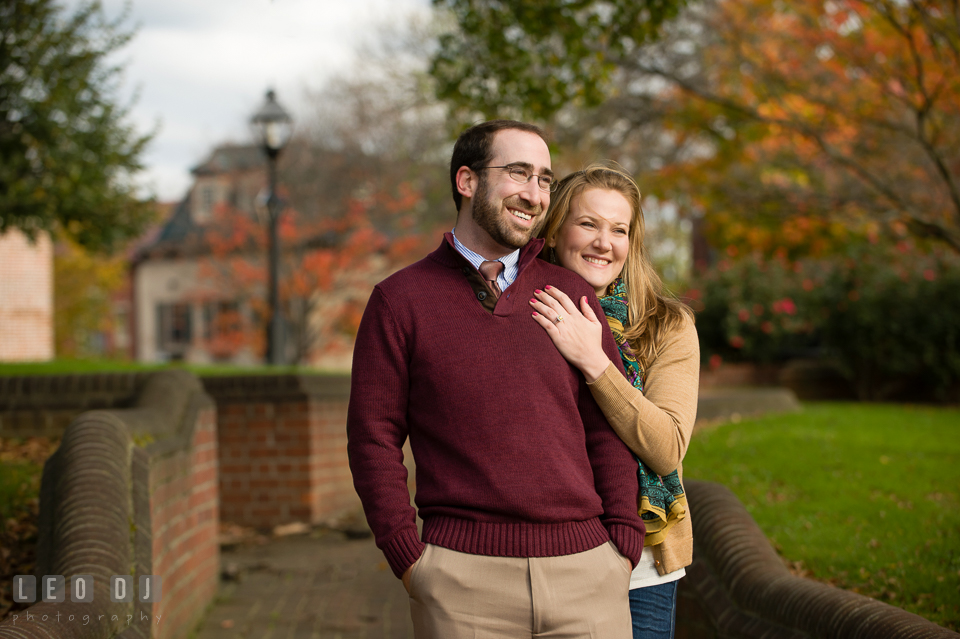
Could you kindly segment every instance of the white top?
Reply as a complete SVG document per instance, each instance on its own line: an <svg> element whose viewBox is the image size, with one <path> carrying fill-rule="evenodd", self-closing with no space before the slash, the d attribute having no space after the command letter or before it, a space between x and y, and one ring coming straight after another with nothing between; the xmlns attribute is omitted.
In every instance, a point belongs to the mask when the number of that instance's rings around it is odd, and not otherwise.
<svg viewBox="0 0 960 639"><path fill-rule="evenodd" d="M685 568L681 568L665 575L660 575L656 568L654 554L648 551L642 553L639 563L632 572L629 587L631 590L644 587L658 585L678 580L685 575Z"/></svg>

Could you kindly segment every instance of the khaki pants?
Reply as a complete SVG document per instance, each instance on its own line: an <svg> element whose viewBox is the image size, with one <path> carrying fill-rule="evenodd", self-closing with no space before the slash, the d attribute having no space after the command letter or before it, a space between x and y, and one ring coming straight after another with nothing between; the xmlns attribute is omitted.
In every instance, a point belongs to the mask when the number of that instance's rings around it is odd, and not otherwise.
<svg viewBox="0 0 960 639"><path fill-rule="evenodd" d="M609 542L589 551L560 557L530 558L495 557L467 554L428 544L423 554L413 567L410 586L411 615L416 639L486 639L546 637L561 639L630 639L632 635L628 595L630 572L630 562Z"/></svg>

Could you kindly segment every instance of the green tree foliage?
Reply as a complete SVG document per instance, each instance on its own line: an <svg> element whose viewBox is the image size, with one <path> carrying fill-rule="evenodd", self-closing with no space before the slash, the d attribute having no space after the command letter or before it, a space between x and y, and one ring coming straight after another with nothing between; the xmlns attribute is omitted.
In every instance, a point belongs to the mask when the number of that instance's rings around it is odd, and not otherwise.
<svg viewBox="0 0 960 639"><path fill-rule="evenodd" d="M125 255L119 251L113 256L100 255L87 251L69 239L57 244L54 260L54 336L57 356L63 358L118 357L125 353L107 351L97 341L98 337L115 332L117 319L112 303L125 286L128 264Z"/></svg>
<svg viewBox="0 0 960 639"><path fill-rule="evenodd" d="M439 37L439 48L433 57L431 72L438 82L438 96L454 105L461 116L468 117L479 112L488 117L525 114L540 119L547 119L570 102L576 102L588 107L598 105L605 96L606 82L616 67L615 60L638 50L641 45L657 37L661 24L676 16L685 0L524 0L505 2L498 0L433 0L434 6L450 10L457 27Z"/></svg>
<svg viewBox="0 0 960 639"><path fill-rule="evenodd" d="M108 250L139 232L152 215L152 205L137 198L131 177L142 168L140 156L150 136L140 136L126 121L127 109L117 104L116 93L120 69L108 59L133 36L121 26L125 16L113 21L107 19L99 1L84 2L71 17L53 0L9 0L0 4L0 231L17 227L32 237L39 231L62 232L86 248Z"/></svg>

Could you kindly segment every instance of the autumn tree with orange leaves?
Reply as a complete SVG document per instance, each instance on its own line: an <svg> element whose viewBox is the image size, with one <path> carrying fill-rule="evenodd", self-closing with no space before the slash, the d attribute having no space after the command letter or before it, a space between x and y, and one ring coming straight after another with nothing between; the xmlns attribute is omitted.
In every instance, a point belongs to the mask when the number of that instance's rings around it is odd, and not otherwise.
<svg viewBox="0 0 960 639"><path fill-rule="evenodd" d="M673 166L666 175L675 190L695 194L695 203L706 212L718 244L792 255L829 252L849 241L852 234L900 236L905 231L916 237L938 239L960 253L960 14L956 2L895 2L883 0L773 3L756 0L745 2L718 2L702 17L708 44L702 48L696 74L640 60L636 68L670 82L679 118L664 120L669 132L702 140L714 150L688 167Z"/></svg>
<svg viewBox="0 0 960 639"><path fill-rule="evenodd" d="M546 109L544 104L524 104L525 113L551 114L559 145L583 156L612 156L636 172L645 190L677 204L689 215L703 215L713 245L741 254L757 250L791 257L835 251L854 239L886 234L938 240L960 253L960 11L957 0L708 0L691 3L663 26L658 40L641 46L612 46L600 37L555 60L549 70L551 81L575 80L586 63L597 75L593 93ZM530 65L515 72L521 75L488 81L492 91L507 84L520 87L542 81L543 68ZM576 2L577 11L559 12L566 33L578 19L585 30L599 2ZM480 74L497 65L492 63L467 72ZM477 0L492 11L496 2Z"/></svg>
<svg viewBox="0 0 960 639"><path fill-rule="evenodd" d="M377 192L364 198L349 198L336 216L309 216L289 206L281 215L279 233L282 246L279 285L281 308L288 333L288 362L306 364L322 356L345 356L350 350L365 303L374 284L392 271L426 253L425 241L429 235L412 234L410 217L423 196L407 183L400 183L394 193ZM214 309L212 330L204 336L206 349L217 358L228 358L244 347L259 355L265 349L263 323L269 312L266 299L266 229L256 218L231 206L219 206L204 236L211 254L201 262L194 296L199 304L209 299L230 299ZM392 225L378 229L371 220L392 215ZM246 318L242 309L250 309Z"/></svg>

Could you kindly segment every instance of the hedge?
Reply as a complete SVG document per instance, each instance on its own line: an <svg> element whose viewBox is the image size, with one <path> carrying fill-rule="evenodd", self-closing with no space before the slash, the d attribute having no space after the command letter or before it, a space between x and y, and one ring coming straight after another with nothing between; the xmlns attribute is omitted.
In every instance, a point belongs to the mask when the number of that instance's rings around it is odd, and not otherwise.
<svg viewBox="0 0 960 639"><path fill-rule="evenodd" d="M960 256L943 249L920 251L907 240L894 244L869 244L853 247L844 255L794 261L752 255L735 261L724 260L698 274L686 296L697 311L697 324L704 360L718 356L728 360L773 363L804 356L832 360L864 400L909 399L960 401Z"/></svg>

